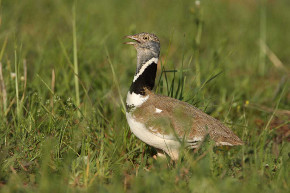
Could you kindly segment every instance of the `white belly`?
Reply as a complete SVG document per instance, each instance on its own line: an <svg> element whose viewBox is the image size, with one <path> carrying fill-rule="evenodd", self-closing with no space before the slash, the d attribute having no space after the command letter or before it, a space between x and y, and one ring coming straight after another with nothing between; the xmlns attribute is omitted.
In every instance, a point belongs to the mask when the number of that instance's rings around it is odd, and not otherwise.
<svg viewBox="0 0 290 193"><path fill-rule="evenodd" d="M178 141L169 139L166 139L165 136L163 137L160 135L156 135L153 133L148 129L146 127L143 123L137 122L132 115L132 114L127 112L126 115L127 121L129 125L132 132L141 140L149 145L162 150L166 152L166 153L170 155L175 153L175 152L179 150L180 144Z"/></svg>

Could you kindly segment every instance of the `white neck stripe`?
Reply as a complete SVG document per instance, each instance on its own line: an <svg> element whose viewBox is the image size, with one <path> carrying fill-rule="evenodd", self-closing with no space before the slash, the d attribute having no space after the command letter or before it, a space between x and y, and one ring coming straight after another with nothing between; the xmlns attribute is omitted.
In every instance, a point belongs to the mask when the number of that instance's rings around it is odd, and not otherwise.
<svg viewBox="0 0 290 193"><path fill-rule="evenodd" d="M144 64L142 66L138 73L134 76L133 82L135 82L138 78L150 64L154 63L153 62L157 64L158 62L158 58L152 58L149 60Z"/></svg>

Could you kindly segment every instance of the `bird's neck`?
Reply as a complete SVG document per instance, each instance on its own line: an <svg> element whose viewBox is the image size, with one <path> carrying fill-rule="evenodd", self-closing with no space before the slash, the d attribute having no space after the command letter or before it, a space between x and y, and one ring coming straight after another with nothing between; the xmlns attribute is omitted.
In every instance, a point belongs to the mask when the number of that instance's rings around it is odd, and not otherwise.
<svg viewBox="0 0 290 193"><path fill-rule="evenodd" d="M156 73L157 69L158 57L152 57L145 59L147 58L138 57L137 55L137 67L135 75L129 91L132 95L132 93L145 96L146 95L145 90L146 89L150 90L150 92L153 88L155 83Z"/></svg>

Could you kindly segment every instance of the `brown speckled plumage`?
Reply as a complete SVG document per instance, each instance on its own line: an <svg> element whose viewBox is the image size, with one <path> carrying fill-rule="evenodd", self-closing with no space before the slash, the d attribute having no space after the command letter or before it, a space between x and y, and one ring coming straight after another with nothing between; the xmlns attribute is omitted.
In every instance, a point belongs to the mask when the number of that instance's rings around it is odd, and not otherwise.
<svg viewBox="0 0 290 193"><path fill-rule="evenodd" d="M197 108L187 103L165 96L157 95L147 89L145 93L149 96L148 100L133 112L132 112L135 117L137 121L144 123L148 128L151 128L151 132L156 133L163 135L170 135L168 134L176 135L182 139L184 138L190 142L196 138L202 138L209 134L211 139L215 141L217 145L221 145L224 143L228 143L228 145L242 145L243 143L231 130L216 119L208 115ZM162 110L160 113L156 113L156 108Z"/></svg>

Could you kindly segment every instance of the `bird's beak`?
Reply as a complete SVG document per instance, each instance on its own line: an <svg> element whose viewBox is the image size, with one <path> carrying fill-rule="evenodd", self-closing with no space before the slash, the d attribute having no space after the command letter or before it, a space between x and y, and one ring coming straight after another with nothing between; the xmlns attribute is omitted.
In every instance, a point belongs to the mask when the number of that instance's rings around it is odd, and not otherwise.
<svg viewBox="0 0 290 193"><path fill-rule="evenodd" d="M136 41L134 42L124 42L124 44L132 45L136 45L136 44L140 43L140 42L137 37L136 35L128 35L130 36L126 36L123 38L128 38Z"/></svg>

